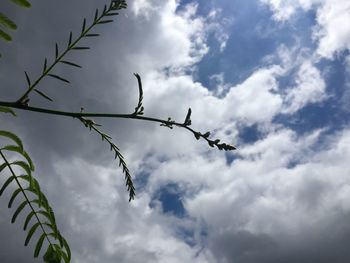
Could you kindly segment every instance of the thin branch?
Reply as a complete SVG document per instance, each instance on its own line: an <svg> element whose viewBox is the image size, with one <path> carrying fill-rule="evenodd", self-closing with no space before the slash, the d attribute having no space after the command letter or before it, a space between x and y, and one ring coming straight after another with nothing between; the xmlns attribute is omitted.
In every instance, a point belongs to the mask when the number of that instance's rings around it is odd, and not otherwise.
<svg viewBox="0 0 350 263"><path fill-rule="evenodd" d="M73 112L53 110L50 109L34 107L17 104L18 103L0 101L0 106L2 106L24 110L29 111L38 112L46 114L65 116L76 118L88 117L103 118L116 118L133 119L146 121L157 122L164 126L171 128L175 126L186 129L192 133L197 139L202 138L208 142L211 147L217 146L219 150L223 150L227 151L236 150L236 147L229 144L223 143L220 144L218 140L210 140L209 137L210 133L207 132L203 134L190 128L188 124L174 121L169 118L167 120L150 117L145 116L135 115L134 113L130 114L125 114L103 113L95 113Z"/></svg>

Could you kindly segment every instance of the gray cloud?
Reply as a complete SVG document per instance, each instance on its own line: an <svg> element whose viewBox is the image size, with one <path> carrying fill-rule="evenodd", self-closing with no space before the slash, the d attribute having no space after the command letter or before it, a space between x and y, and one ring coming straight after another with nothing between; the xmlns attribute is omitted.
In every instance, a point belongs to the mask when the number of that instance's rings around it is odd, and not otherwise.
<svg viewBox="0 0 350 263"><path fill-rule="evenodd" d="M175 0L162 1L133 1L127 11L122 11L115 24L97 29L103 36L85 43L91 44L92 50L70 54L71 60L82 64L84 69L70 69L60 64L56 71L70 79L71 85L65 85L55 80L45 80L40 87L56 100L51 104L33 96L31 104L76 111L82 106L88 111L117 112L131 112L137 100L137 85L132 73L139 72L144 78L146 114L157 116L183 118L188 107L192 107L195 128L213 129L224 138L232 140L238 133L236 126L242 123L260 124L264 132L259 141L251 144L242 144L234 162L227 164L224 153L209 151L206 144L194 140L193 136L183 131L162 129L155 124L120 120L100 120L105 130L109 132L123 151L135 176L144 181L135 201L128 203L122 174L105 144L75 120L18 111L19 116L15 119L1 116L1 126L19 134L37 164L37 176L56 213L58 224L73 249L74 262L215 262L219 263L234 262L346 262L350 257L346 246L349 242L349 169L346 162L350 157L347 147L349 139L348 127L338 134L329 137L322 147L312 150L322 135L322 130L302 136L286 128L275 126L271 121L284 108L277 78L285 65L273 65L268 68L259 68L241 84L231 88L223 98L218 98L185 72L204 56L207 49L205 23L219 23L195 15L195 5L190 5L186 11L177 12ZM34 76L40 72L44 57L54 53L55 40L63 47L70 31L79 32L83 16L91 18L99 1L79 1L68 2L50 1L35 3L30 10L7 9L20 26L11 45L0 44L4 57L1 61L1 99L16 99L24 89L24 69ZM33 247L25 248L23 244L25 237L20 222L10 226L10 218L13 211L6 208L9 193L0 200L4 213L0 218L1 256L2 262L39 262L32 258ZM150 206L152 199L159 189L170 183L176 184L181 191L186 216L180 219L173 215L163 213L160 205ZM189 229L191 244L178 232L182 229ZM170 67L168 75L161 70L165 67ZM287 166L292 162L297 163L292 167Z"/></svg>

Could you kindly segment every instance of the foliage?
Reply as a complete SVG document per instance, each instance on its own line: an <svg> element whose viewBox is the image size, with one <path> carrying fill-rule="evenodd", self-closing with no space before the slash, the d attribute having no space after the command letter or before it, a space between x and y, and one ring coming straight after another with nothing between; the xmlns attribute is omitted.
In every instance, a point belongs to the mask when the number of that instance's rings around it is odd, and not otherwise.
<svg viewBox="0 0 350 263"><path fill-rule="evenodd" d="M54 72L55 67L60 64L80 69L80 64L65 59L66 55L77 50L88 50L89 47L80 45L81 41L86 38L99 37L97 33L93 32L97 26L113 22L113 18L118 15L117 11L126 8L128 4L123 0L112 0L109 5L105 5L101 12L97 8L90 25L84 17L80 32L75 38L70 31L66 46L61 51L57 43L51 64L46 57L40 75L34 80L24 71L27 87L23 95L15 102L0 101L0 113L6 113L16 117L15 109L76 118L91 131L96 133L108 144L124 173L127 190L129 194L129 202L135 198L136 193L131 174L127 166L125 159L117 145L113 142L111 136L103 132L100 126L92 118L121 118L136 119L160 123L160 125L172 129L176 127L184 128L191 132L197 140L203 139L212 147L216 147L220 150L230 151L237 149L233 146L225 143L220 143L220 139L210 139L210 132L201 133L190 128L192 110L188 109L184 122L177 122L169 118L165 120L144 116L142 79L138 74L134 74L138 82L139 99L134 111L130 114L98 113L73 112L59 111L51 109L34 107L30 106L30 97L33 92L46 100L53 101L51 97L38 87L44 78L49 77L68 84L69 80L62 76L58 75ZM11 131L0 130L0 137L11 143L0 147L0 174L8 174L7 179L0 189L0 197L5 190L13 191L7 207L12 208L14 201L18 199L18 195L22 195L22 200L14 212L11 222L14 223L21 212L28 211L23 228L28 233L24 243L27 247L35 232L40 231L41 233L34 250L34 257L38 257L45 239L48 245L43 257L44 262L70 262L71 258L70 247L58 229L54 213L38 182L33 175L34 165L29 155L25 150L21 139ZM11 41L13 37L5 30L15 30L18 25L0 11L0 40ZM8 0L21 7L30 8L30 3L26 0Z"/></svg>
<svg viewBox="0 0 350 263"><path fill-rule="evenodd" d="M0 40L8 41L8 42L12 41L12 37L11 37L10 33L7 32L7 30L16 30L17 28L17 24L4 14L3 14L0 9ZM21 7L27 8L31 7L31 4L26 0L8 0L10 1L17 5ZM0 52L0 56L1 58L1 54Z"/></svg>

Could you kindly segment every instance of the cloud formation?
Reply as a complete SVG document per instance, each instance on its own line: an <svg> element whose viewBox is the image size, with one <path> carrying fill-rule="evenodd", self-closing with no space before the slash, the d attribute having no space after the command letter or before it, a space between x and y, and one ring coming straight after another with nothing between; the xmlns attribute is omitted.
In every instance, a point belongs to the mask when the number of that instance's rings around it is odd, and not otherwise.
<svg viewBox="0 0 350 263"><path fill-rule="evenodd" d="M349 27L340 25L346 25L350 23L350 4L348 1L340 0L327 0L323 1L317 0L294 0L290 1L270 0L260 0L263 4L268 5L273 13L273 18L278 21L287 21L296 14L298 10L308 11L314 8L316 12L316 23L314 27L313 36L318 45L316 52L318 55L324 58L333 59L336 54L350 49L349 42L350 44L350 31Z"/></svg>
<svg viewBox="0 0 350 263"><path fill-rule="evenodd" d="M58 223L73 249L74 262L180 262L237 263L262 262L347 262L350 258L347 246L350 240L349 216L350 208L349 157L350 129L347 124L335 132L328 127L301 132L284 123L275 121L277 117L295 118L296 114L309 106L324 103L329 99L327 78L319 63L319 57L332 58L348 48L346 29L333 30L335 21L347 21L345 1L263 1L271 7L277 21L287 21L300 9L309 10L313 8L317 15L313 32L317 47L313 49L297 44L283 43L264 60L258 62L242 81L234 84L225 82L228 72L217 72L217 87L208 88L205 82L195 76L199 64L212 55L208 36L213 33L219 42L220 56L224 56L230 47L230 32L219 26L228 23L232 28L236 24L223 21L223 7L214 7L204 14L199 11L200 2L186 4L173 0L138 0L130 3L128 11L119 17L117 24L101 31L107 36L95 44L90 56L75 55L84 65L85 71L75 75L63 69L72 79L72 96L67 96L67 87L52 91L59 98L65 98L61 106L77 107L77 101L99 111L131 111L137 99L137 90L131 72L139 72L143 78L145 114L151 116L184 120L188 107L192 109L193 127L202 131L212 130L212 135L230 143L237 142L239 150L233 154L213 150L204 142L195 140L193 135L178 129L171 130L148 123L100 120L104 127L114 138L126 157L138 187L136 200L129 204L122 175L107 148L99 139L72 120L52 119L23 114L17 123L8 118L0 121L20 134L38 163L38 177L56 212ZM19 233L19 225L8 229L10 210L0 218L0 232L2 237L11 237L0 250L0 256L8 262L37 262L31 258L31 250L21 247L24 233ZM25 26L27 38L33 31L49 43L54 36L50 25L44 25L42 30L36 29L41 13L48 10L50 3L33 9L34 25ZM160 198L160 193L170 185L175 186L172 195L184 210L180 216L171 205ZM256 127L256 140L245 142L244 127ZM13 52L7 69L19 67L18 54ZM35 42L17 42L18 49L28 50L35 47ZM69 17L73 16L73 10L61 3L54 3ZM85 4L82 13L91 9L99 3L91 0L76 4ZM26 64L41 52L37 50L22 62ZM62 17L53 16L52 21L61 21ZM1 205L6 208L5 199L0 199ZM54 33L64 36L63 30ZM334 7L335 2L343 8Z"/></svg>

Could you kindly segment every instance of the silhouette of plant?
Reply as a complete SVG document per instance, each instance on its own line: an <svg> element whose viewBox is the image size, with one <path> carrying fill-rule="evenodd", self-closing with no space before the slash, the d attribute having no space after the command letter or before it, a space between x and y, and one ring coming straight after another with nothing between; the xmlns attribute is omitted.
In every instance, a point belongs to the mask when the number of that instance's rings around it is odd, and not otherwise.
<svg viewBox="0 0 350 263"><path fill-rule="evenodd" d="M135 198L136 192L131 175L126 162L120 150L109 135L101 130L101 126L91 118L120 118L135 119L160 123L160 125L171 129L175 127L184 128L193 134L197 140L203 139L212 147L216 147L220 150L230 151L237 149L230 144L220 143L220 139L210 139L210 132L202 133L191 128L192 122L191 118L192 110L188 109L184 122L178 122L169 118L165 120L144 116L143 91L141 77L135 73L138 86L139 96L138 102L133 112L128 114L85 112L71 112L31 106L30 101L33 92L46 100L53 101L51 97L38 87L44 78L49 77L65 83L69 83L68 79L54 72L57 65L62 64L72 67L81 68L79 64L65 59L67 54L76 50L88 50L89 46L82 46L81 41L86 38L98 37L100 35L93 32L98 26L114 22L113 18L118 15L118 11L127 7L126 0L112 0L109 4L104 6L102 10L96 9L92 22L90 23L84 18L80 32L76 37L70 32L66 46L61 49L56 43L53 59L49 63L49 59L45 58L41 72L37 78L33 80L28 73L24 72L27 86L26 90L15 102L5 101L0 101L0 113L7 113L16 116L15 109L62 116L72 117L78 120L91 131L97 133L109 146L119 164L125 177L125 181L130 201ZM10 223L15 223L18 216L26 206L30 208L25 220L23 229L28 232L25 241L27 247L35 232L41 231L41 235L37 241L34 251L34 257L38 257L45 239L48 245L43 257L44 262L71 262L71 256L70 247L58 229L53 211L38 182L33 175L34 165L29 155L25 150L21 139L12 132L5 130L0 130L0 138L4 138L10 143L0 147L0 173L8 175L7 179L0 189L0 197L10 185L15 185L7 207L12 208L14 201L22 195L23 200L15 210ZM15 30L18 25L0 11L0 39L4 41L11 41L13 37L5 30ZM26 0L9 0L20 7L29 8L31 4Z"/></svg>

